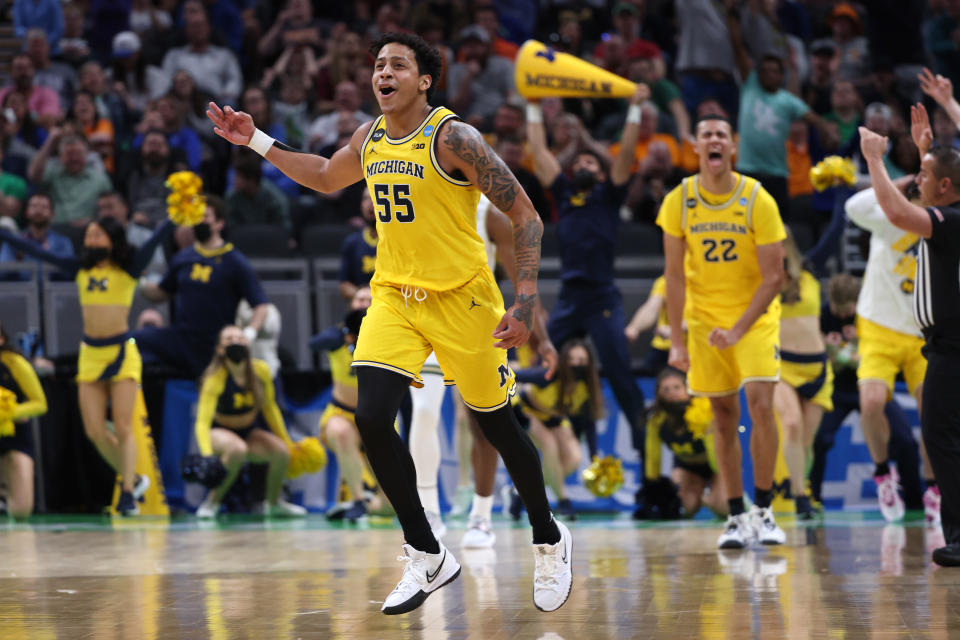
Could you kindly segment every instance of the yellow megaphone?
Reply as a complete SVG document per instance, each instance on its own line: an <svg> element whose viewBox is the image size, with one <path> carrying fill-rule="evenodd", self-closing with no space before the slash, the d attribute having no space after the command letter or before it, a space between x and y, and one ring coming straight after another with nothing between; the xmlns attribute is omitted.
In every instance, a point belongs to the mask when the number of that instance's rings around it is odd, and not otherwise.
<svg viewBox="0 0 960 640"><path fill-rule="evenodd" d="M631 96L636 89L636 84L619 76L569 54L559 52L536 40L528 40L521 47L515 60L515 82L518 92L526 98L563 97L610 98Z"/></svg>

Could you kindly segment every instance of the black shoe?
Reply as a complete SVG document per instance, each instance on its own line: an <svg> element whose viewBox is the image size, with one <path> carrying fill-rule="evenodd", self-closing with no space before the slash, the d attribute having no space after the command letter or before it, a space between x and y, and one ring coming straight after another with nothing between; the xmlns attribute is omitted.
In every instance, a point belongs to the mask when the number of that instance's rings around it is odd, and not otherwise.
<svg viewBox="0 0 960 640"><path fill-rule="evenodd" d="M564 520L571 521L576 520L576 512L570 500L568 499L561 499L557 505L557 512Z"/></svg>
<svg viewBox="0 0 960 640"><path fill-rule="evenodd" d="M936 549L932 552L932 558L935 563L944 567L953 567L960 566L960 544L953 543Z"/></svg>
<svg viewBox="0 0 960 640"><path fill-rule="evenodd" d="M815 518L818 513L811 503L809 496L804 495L795 497L795 506L797 519L804 520L811 520Z"/></svg>
<svg viewBox="0 0 960 640"><path fill-rule="evenodd" d="M134 516L139 514L139 509L136 500L131 492L122 492L118 501L116 509L121 516Z"/></svg>
<svg viewBox="0 0 960 640"><path fill-rule="evenodd" d="M342 518L352 523L356 523L359 520L367 516L367 510L365 502L362 500L355 500L352 505L344 512Z"/></svg>

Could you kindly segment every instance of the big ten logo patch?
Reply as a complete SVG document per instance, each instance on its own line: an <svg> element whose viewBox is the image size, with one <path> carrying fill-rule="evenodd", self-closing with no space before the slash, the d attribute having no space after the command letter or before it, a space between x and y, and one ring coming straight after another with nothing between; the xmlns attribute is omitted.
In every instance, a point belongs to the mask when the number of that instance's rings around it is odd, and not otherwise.
<svg viewBox="0 0 960 640"><path fill-rule="evenodd" d="M192 270L190 276L191 280L197 281L205 283L209 283L212 272L212 266L200 264L195 262L192 266Z"/></svg>

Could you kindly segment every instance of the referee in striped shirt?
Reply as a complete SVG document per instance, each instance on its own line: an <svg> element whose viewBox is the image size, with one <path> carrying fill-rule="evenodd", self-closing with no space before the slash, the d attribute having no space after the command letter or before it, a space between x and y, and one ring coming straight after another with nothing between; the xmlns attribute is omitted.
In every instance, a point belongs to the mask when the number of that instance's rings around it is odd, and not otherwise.
<svg viewBox="0 0 960 640"><path fill-rule="evenodd" d="M942 566L960 566L960 250L960 151L946 147L931 148L933 138L927 114L923 106L919 104L911 108L912 136L921 156L921 168L916 178L923 207L914 205L894 186L883 164L883 158L888 148L888 139L860 126L861 147L880 206L892 224L920 237L914 291L914 315L927 341L923 351L928 363L923 387L921 420L923 440L941 492L941 519L946 546L933 550L933 561Z"/></svg>

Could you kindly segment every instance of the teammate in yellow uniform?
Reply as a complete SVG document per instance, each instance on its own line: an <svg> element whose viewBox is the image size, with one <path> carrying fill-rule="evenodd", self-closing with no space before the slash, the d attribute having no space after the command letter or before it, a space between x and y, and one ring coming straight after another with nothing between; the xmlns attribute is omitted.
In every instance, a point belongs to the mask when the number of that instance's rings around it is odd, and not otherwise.
<svg viewBox="0 0 960 640"><path fill-rule="evenodd" d="M34 443L28 419L47 413L47 402L41 384L31 364L13 348L4 329L0 325L0 393L11 393L15 396L11 415L0 415L0 475L7 488L6 505L0 500L0 516L5 512L16 519L27 518L32 511L34 500L34 466L33 457Z"/></svg>
<svg viewBox="0 0 960 640"><path fill-rule="evenodd" d="M250 146L297 182L321 192L335 191L365 178L375 204L379 242L374 276L371 282L374 300L362 325L354 357L358 383L357 426L378 481L394 507L404 531L407 566L398 587L384 599L383 613L400 614L419 607L429 594L459 576L459 563L432 533L416 490L416 472L409 453L392 425L408 383L421 384L419 372L430 350L434 351L446 377L457 386L491 444L498 449L527 508L534 535L534 603L540 610L553 611L566 602L572 585L570 533L550 512L537 451L518 423L508 401L515 390L514 377L506 361L506 350L527 341L535 313L542 222L514 176L476 131L447 109L428 105L442 64L439 54L416 35L387 33L370 47L375 59L372 87L383 115L357 129L350 142L329 159L296 152L256 129L250 115L211 103L208 112L217 134L231 142ZM517 302L506 312L476 227L476 208L481 191L513 221L518 275Z"/></svg>
<svg viewBox="0 0 960 640"><path fill-rule="evenodd" d="M713 429L713 415L709 401L703 397L691 398L686 388L683 374L674 368L665 368L657 378L655 403L647 419L643 485L647 515L652 515L650 507L670 500L672 492L671 481L677 485L683 515L693 517L704 503L717 515L726 516L728 507L723 486L717 479ZM661 445L666 445L674 455L674 467L669 478L661 478Z"/></svg>
<svg viewBox="0 0 960 640"><path fill-rule="evenodd" d="M664 233L668 314L671 326L670 366L689 371L687 384L692 394L710 397L716 423L716 456L721 478L727 492L730 511L725 529L718 541L719 548L742 548L755 538L765 544L783 544L786 534L776 525L770 508L773 473L779 446L773 406L774 384L780 379L778 294L783 280L783 241L785 233L775 201L756 180L732 171L731 162L735 149L730 122L720 116L709 116L697 122L695 147L700 159L700 172L685 180L665 197L657 221ZM755 485L755 503L748 515L744 510L739 438L739 390L744 387L753 424L751 447ZM687 312L689 353L683 339L682 326L686 296L690 296Z"/></svg>
<svg viewBox="0 0 960 640"><path fill-rule="evenodd" d="M542 455L545 480L558 498L557 513L570 519L576 518L573 505L566 496L564 479L578 468L582 458L581 447L570 420L581 417L587 420L597 420L603 415L603 402L599 376L594 356L583 340L571 339L563 345L555 377L551 380L542 379L524 385L516 401L518 409L529 426L530 434Z"/></svg>
<svg viewBox="0 0 960 640"><path fill-rule="evenodd" d="M811 460L813 442L824 414L833 410L833 370L827 358L826 348L820 328L821 295L819 282L813 275L802 269L802 258L790 234L783 244L786 251L786 276L781 294L781 380L775 387L774 404L784 430L783 452L790 476L790 488L795 500L797 517L808 519L815 514L806 489L807 468Z"/></svg>
<svg viewBox="0 0 960 640"><path fill-rule="evenodd" d="M136 447L131 423L141 377L141 358L135 342L129 335L129 313L138 278L151 259L156 248L174 228L168 220L134 253L128 245L124 227L113 218L105 216L87 224L84 233L84 248L80 259L59 257L0 228L0 240L23 252L55 265L62 271L73 275L77 285L82 312L84 336L79 351L77 380L79 404L86 433L103 457L121 478L122 490L116 508L121 515L134 515L140 512L136 501L145 494L149 484L148 476L136 474ZM108 404L112 406L113 433L106 426Z"/></svg>
<svg viewBox="0 0 960 640"><path fill-rule="evenodd" d="M199 453L204 456L218 455L227 470L226 479L215 489L211 490L197 510L197 517L215 518L223 499L245 462L250 461L268 464L266 501L255 510L263 515L284 516L306 516L306 509L279 499L290 458L290 448L292 444L275 398L275 391L269 367L266 362L251 358L249 342L241 328L230 325L221 330L214 357L203 377L197 409L195 431ZM261 420L270 430L261 428Z"/></svg>

